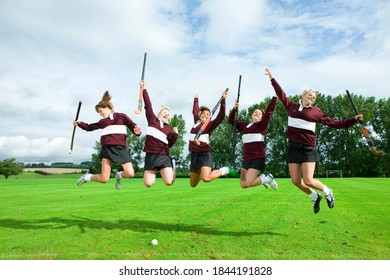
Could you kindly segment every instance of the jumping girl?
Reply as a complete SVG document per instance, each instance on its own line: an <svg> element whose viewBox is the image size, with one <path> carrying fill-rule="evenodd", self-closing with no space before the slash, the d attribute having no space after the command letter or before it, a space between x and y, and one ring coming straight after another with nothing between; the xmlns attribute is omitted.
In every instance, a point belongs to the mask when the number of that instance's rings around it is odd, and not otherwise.
<svg viewBox="0 0 390 280"><path fill-rule="evenodd" d="M209 182L221 176L236 172L228 167L223 167L216 170L212 170L213 164L213 160L211 152L211 148L209 139L212 132L224 119L226 110L226 98L228 94L227 92L223 92L219 112L216 118L210 122L199 138L200 145L197 145L194 140L197 133L201 127L210 117L210 109L204 106L199 108L199 102L198 95L194 96L193 111L194 123L195 123L190 132L189 150L191 154L190 181L191 187L196 187L200 181Z"/></svg>
<svg viewBox="0 0 390 280"><path fill-rule="evenodd" d="M170 109L163 105L157 116L153 112L152 104L148 93L145 87L145 83L142 79L140 82L140 86L143 91L143 96L145 107L145 112L148 124L144 148L144 152L146 152L144 171L144 183L146 187L151 187L155 182L157 172L159 171L166 186L172 185L176 177L175 169L176 165L175 160L169 156L169 150L175 143L178 137L178 128L174 127L172 130L168 124L170 119L171 113Z"/></svg>
<svg viewBox="0 0 390 280"><path fill-rule="evenodd" d="M277 98L275 95L270 101L265 111L260 108L255 108L251 115L251 122L235 121L239 104L236 102L229 116L229 123L234 126L235 122L238 131L242 134L243 148L243 161L240 176L240 186L243 188L247 188L257 186L263 184L267 189L271 186L275 191L278 186L271 173L266 176L262 173L265 169L265 145L264 140L267 128L276 105Z"/></svg>
<svg viewBox="0 0 390 280"><path fill-rule="evenodd" d="M102 161L101 174L91 174L87 173L80 178L77 183L79 186L89 181L94 181L102 183L106 183L110 179L112 161L113 162L121 163L123 171L117 172L115 176L116 181L115 186L118 190L121 188L122 178L130 178L134 177L134 170L131 162L131 158L127 150L126 144L127 132L127 128L129 128L131 132L137 136L141 136L141 130L125 113L115 113L113 105L110 101L111 97L107 90L103 96L102 100L95 106L95 109L102 118L99 122L90 124L85 123L79 120L73 121L73 125L78 126L82 129L88 131L93 131L98 129L102 129L101 144L102 148L99 157Z"/></svg>
<svg viewBox="0 0 390 280"><path fill-rule="evenodd" d="M320 209L321 194L311 189L313 188L322 191L326 199L329 208L334 208L335 202L332 190L318 180L314 178L314 174L316 162L320 160L316 144L316 136L315 131L316 123L320 123L336 129L347 128L353 125L359 120L363 120L363 115L358 113L354 118L343 120L334 120L321 111L318 107L312 105L316 102L316 93L312 90L304 90L300 97L299 103L294 103L287 97L285 92L277 82L268 68L265 68L266 75L268 75L275 91L285 108L288 114L288 125L286 134L288 139L288 154L289 170L292 183L311 198L313 205L314 213L318 213Z"/></svg>

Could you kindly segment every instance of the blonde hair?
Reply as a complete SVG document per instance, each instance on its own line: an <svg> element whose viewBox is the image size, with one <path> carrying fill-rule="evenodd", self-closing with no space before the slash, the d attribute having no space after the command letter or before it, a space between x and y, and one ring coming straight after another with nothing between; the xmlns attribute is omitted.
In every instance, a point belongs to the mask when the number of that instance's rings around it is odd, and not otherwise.
<svg viewBox="0 0 390 280"><path fill-rule="evenodd" d="M111 100L111 96L110 96L108 91L106 91L103 95L102 99L96 106L95 104L95 109L98 113L99 108L104 108L108 107L112 112L113 110L113 104L109 101Z"/></svg>
<svg viewBox="0 0 390 280"><path fill-rule="evenodd" d="M171 109L167 106L165 105L161 105L161 108L158 114L159 116L162 112L162 111L166 110L170 112L168 113L171 113ZM170 119L170 117L168 120L169 123Z"/></svg>
<svg viewBox="0 0 390 280"><path fill-rule="evenodd" d="M167 111L171 112L171 110L168 106L164 105L162 105L160 110L159 113L160 113L164 110L169 110Z"/></svg>
<svg viewBox="0 0 390 280"><path fill-rule="evenodd" d="M301 98L305 95L310 94L308 93L313 93L315 97L315 101L317 97L317 94L314 90L310 89L306 89L301 93L300 98Z"/></svg>

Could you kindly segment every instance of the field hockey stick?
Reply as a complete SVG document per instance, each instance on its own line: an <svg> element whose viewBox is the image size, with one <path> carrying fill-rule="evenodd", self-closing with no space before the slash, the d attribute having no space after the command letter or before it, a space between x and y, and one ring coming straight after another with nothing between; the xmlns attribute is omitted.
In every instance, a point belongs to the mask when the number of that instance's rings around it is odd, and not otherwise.
<svg viewBox="0 0 390 280"><path fill-rule="evenodd" d="M241 80L242 76L240 75L239 74L239 79L238 90L236 102L237 104L239 103L240 95ZM238 106L236 109L236 113L234 121L234 131L236 131L237 127L238 111Z"/></svg>
<svg viewBox="0 0 390 280"><path fill-rule="evenodd" d="M74 126L72 135L70 149L69 154L71 154L72 150L73 150L75 134L77 126ZM75 120L76 121L78 120L81 107L82 103L82 101L79 101L79 102L76 115Z"/></svg>
<svg viewBox="0 0 390 280"><path fill-rule="evenodd" d="M378 150L375 146L373 142L373 139L369 131L363 126L363 122L359 119L358 121L361 127L361 130L366 139L367 143L370 148L371 153L376 156L380 156L384 153L382 151ZM348 96L356 115L358 115L359 114L357 109L348 90L346 90L346 92Z"/></svg>
<svg viewBox="0 0 390 280"><path fill-rule="evenodd" d="M141 87L140 90L139 94L138 107L136 111L135 109L135 114L139 115L142 111L143 95L143 87ZM147 55L146 51L144 54L143 66L142 70L141 81L143 81L144 80L145 70Z"/></svg>
<svg viewBox="0 0 390 280"><path fill-rule="evenodd" d="M199 146L200 144L199 138L200 136L205 130L211 121L211 119L218 108L220 104L223 99L223 96L221 96L221 97L213 109L210 116L201 127L198 131L194 138L194 140L195 144ZM225 92L228 92L229 90L229 88L226 88Z"/></svg>

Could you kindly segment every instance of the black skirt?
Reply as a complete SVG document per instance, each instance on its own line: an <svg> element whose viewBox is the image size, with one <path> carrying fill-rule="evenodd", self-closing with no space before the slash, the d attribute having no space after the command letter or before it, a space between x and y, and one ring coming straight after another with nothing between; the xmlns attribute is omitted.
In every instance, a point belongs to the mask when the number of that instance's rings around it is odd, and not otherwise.
<svg viewBox="0 0 390 280"><path fill-rule="evenodd" d="M160 170L161 168L172 167L173 167L171 158L169 155L150 153L146 153L145 160L144 170Z"/></svg>
<svg viewBox="0 0 390 280"><path fill-rule="evenodd" d="M290 141L289 140L288 147L288 162L291 163L295 163L314 162L318 162L320 159L320 157L316 146L310 146Z"/></svg>
<svg viewBox="0 0 390 280"><path fill-rule="evenodd" d="M128 152L127 148L123 146L117 146L113 145L115 146L103 146L99 156L100 159L105 158L117 163L126 163L131 162L131 157Z"/></svg>
<svg viewBox="0 0 390 280"><path fill-rule="evenodd" d="M266 170L265 169L265 158L259 158L251 160L243 161L242 166L243 169L256 169L262 171Z"/></svg>
<svg viewBox="0 0 390 280"><path fill-rule="evenodd" d="M200 152L202 153L196 152L192 152L191 155L191 162L190 171L193 172L197 171L198 170L203 166L213 167L213 158L211 152Z"/></svg>

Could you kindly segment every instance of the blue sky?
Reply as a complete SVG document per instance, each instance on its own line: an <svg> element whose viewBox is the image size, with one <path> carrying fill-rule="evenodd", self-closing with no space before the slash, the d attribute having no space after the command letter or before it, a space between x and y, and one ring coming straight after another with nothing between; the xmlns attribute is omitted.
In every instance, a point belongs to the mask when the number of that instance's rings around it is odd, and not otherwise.
<svg viewBox="0 0 390 280"><path fill-rule="evenodd" d="M145 81L156 112L162 104L169 105L174 114L181 114L187 120L187 131L192 125L191 111L194 93L199 93L201 105L214 106L224 88L231 88L226 106L232 107L237 90L238 76L243 75L240 102L243 109L274 94L263 70L266 66L271 68L276 78L289 95L294 95L309 87L328 95L342 94L347 89L358 94L380 98L390 98L390 73L388 65L390 60L390 1L327 1L209 0L205 1L153 0L134 1L118 0L109 1L97 0L86 1L64 0L0 0L0 89L3 124L0 128L0 160L11 157L23 162L44 162L67 161L78 162L90 159L94 144L101 137L99 132L77 131L74 152L68 155L73 120L79 99L84 102L79 119L89 123L99 121L99 115L93 110L106 89L110 91L116 111L126 113L146 131L145 115L134 115L137 104L138 88L144 51L148 53Z"/></svg>

